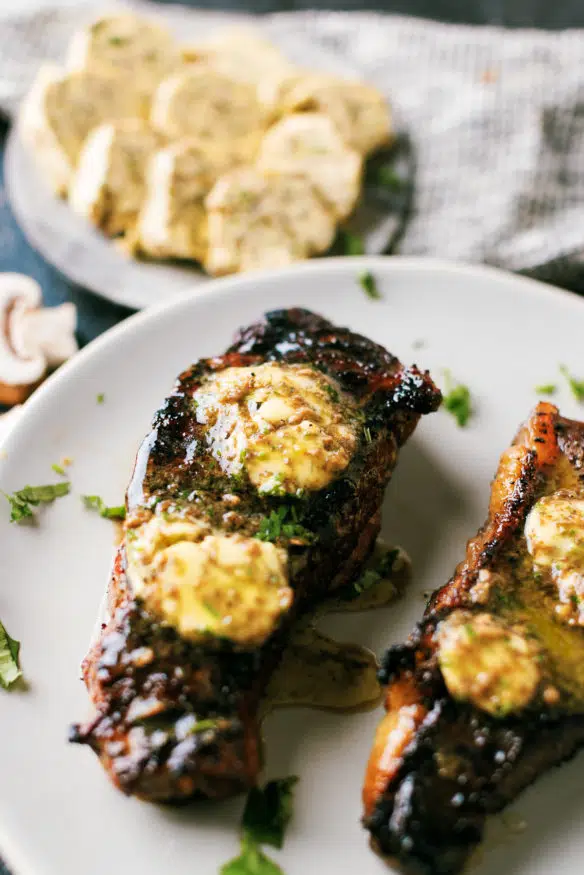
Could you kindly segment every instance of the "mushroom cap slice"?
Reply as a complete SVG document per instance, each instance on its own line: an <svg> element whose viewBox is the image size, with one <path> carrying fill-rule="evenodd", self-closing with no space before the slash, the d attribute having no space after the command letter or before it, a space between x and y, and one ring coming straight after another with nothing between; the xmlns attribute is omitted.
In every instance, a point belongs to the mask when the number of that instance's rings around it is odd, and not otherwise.
<svg viewBox="0 0 584 875"><path fill-rule="evenodd" d="M127 82L122 88L117 77L109 73L92 71L67 72L54 65L45 65L40 70L22 106L19 121L19 127L23 140L33 152L38 163L55 192L61 195L65 194L78 161L85 140L92 129L105 121L112 121L140 115L143 108L142 96Z"/></svg>
<svg viewBox="0 0 584 875"><path fill-rule="evenodd" d="M224 163L213 158L197 139L187 138L157 151L152 157L148 168L146 198L140 213L137 230L139 248L145 253L154 257L172 257L203 261L207 252L207 215L204 200L220 173L227 169Z"/></svg>
<svg viewBox="0 0 584 875"><path fill-rule="evenodd" d="M283 115L299 111L313 111L325 113L330 116L346 143L359 152L366 155L391 142L392 136L392 127L390 109L384 95L373 86L359 81L345 80L330 76L318 74L308 74L295 77L283 83L279 100L279 111Z"/></svg>
<svg viewBox="0 0 584 875"><path fill-rule="evenodd" d="M155 93L152 106L151 119L153 127L172 140L190 136L198 139L202 148L212 155L221 154L243 162L254 158L267 122L266 112L259 104L253 87L245 83L235 81L207 67L196 65L163 81Z"/></svg>
<svg viewBox="0 0 584 875"><path fill-rule="evenodd" d="M150 157L160 145L160 137L140 119L128 119L123 121L103 124L93 130L84 144L69 191L69 199L72 209L112 237L130 231L134 226L144 198L146 168Z"/></svg>
<svg viewBox="0 0 584 875"><path fill-rule="evenodd" d="M69 47L66 66L73 70L104 70L119 77L131 76L135 87L147 96L151 95L158 83L181 65L180 51L169 31L158 23L132 14L123 13L102 16L74 35Z"/></svg>
<svg viewBox="0 0 584 875"><path fill-rule="evenodd" d="M359 197L363 166L362 156L346 145L330 117L322 113L295 113L282 119L269 130L262 141L257 164L260 169L267 172L303 174L311 180L323 198L328 203L338 219L344 219L352 212Z"/></svg>
<svg viewBox="0 0 584 875"><path fill-rule="evenodd" d="M0 305L3 315L0 337L0 402L10 404L22 403L43 378L49 368L60 364L72 355L78 349L74 334L76 322L76 307L70 303L51 308L43 308L41 289L37 282L29 277L19 274L6 273L0 275Z"/></svg>
<svg viewBox="0 0 584 875"><path fill-rule="evenodd" d="M335 219L308 178L301 175L264 173L254 168L239 168L221 176L207 198L209 246L205 267L210 274L221 274L281 266L324 251L331 245L335 232Z"/></svg>
<svg viewBox="0 0 584 875"><path fill-rule="evenodd" d="M188 63L203 63L236 81L248 83L256 88L258 99L263 103L269 103L275 84L291 76L296 69L276 46L267 40L257 29L240 26L225 29L212 38L203 42L191 44L183 47L183 58Z"/></svg>

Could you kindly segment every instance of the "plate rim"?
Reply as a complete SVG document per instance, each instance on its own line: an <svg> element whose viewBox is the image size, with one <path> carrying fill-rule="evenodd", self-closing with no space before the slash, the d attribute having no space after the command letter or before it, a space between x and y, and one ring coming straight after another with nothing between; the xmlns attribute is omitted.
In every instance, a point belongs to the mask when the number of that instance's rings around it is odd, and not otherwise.
<svg viewBox="0 0 584 875"><path fill-rule="evenodd" d="M527 293L542 297L552 297L566 305L584 306L584 299L576 293L532 278L496 267L422 256L342 256L310 260L275 270L232 275L211 280L193 294L177 297L137 311L119 322L88 343L70 359L49 376L25 403L18 419L3 444L12 444L18 436L23 422L36 413L37 408L44 404L46 399L71 373L101 349L119 341L127 334L139 329L141 324L156 320L161 313L197 306L197 302L216 297L218 301L233 288L253 284L258 277L264 282L278 282L282 278L294 273L300 277L304 274L341 273L354 270L356 275L363 272L380 270L390 272L394 270L415 273L419 271L448 273L473 279L479 277L489 278L496 282L509 282L523 287Z"/></svg>

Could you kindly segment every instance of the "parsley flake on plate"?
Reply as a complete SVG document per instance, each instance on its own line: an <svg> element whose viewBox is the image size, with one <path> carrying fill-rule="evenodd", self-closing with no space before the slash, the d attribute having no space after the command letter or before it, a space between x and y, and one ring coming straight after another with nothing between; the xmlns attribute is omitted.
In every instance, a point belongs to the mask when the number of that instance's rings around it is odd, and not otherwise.
<svg viewBox="0 0 584 875"><path fill-rule="evenodd" d="M4 625L0 621L0 685L5 689L9 689L22 675L19 664L19 658L20 642L12 638L5 629Z"/></svg>
<svg viewBox="0 0 584 875"><path fill-rule="evenodd" d="M359 275L359 283L369 298L373 300L380 300L382 296L377 287L376 280L371 272L365 272Z"/></svg>
<svg viewBox="0 0 584 875"><path fill-rule="evenodd" d="M282 870L274 861L268 858L254 840L249 836L244 834L241 840L241 854L221 867L220 875L283 875Z"/></svg>
<svg viewBox="0 0 584 875"><path fill-rule="evenodd" d="M99 496L93 495L83 495L82 498L84 504L87 509L98 511L101 517L109 519L116 519L121 520L125 519L126 511L124 505L108 507L105 503Z"/></svg>
<svg viewBox="0 0 584 875"><path fill-rule="evenodd" d="M575 398L580 402L584 402L584 380L578 379L572 376L565 365L560 365L560 371L567 381L571 391Z"/></svg>
<svg viewBox="0 0 584 875"><path fill-rule="evenodd" d="M290 776L285 778L269 781L263 788L257 787L252 788L248 795L242 821L244 832L252 837L258 844L268 844L279 849L283 847L285 830L292 816L293 806L293 789L298 780L298 776Z"/></svg>
<svg viewBox="0 0 584 875"><path fill-rule="evenodd" d="M545 395L550 395L554 394L557 390L557 386L552 383L547 384L542 384L534 387L535 393Z"/></svg>
<svg viewBox="0 0 584 875"><path fill-rule="evenodd" d="M102 404L105 402L105 394L103 393L98 393L96 397L97 403L101 405Z"/></svg>
<svg viewBox="0 0 584 875"><path fill-rule="evenodd" d="M11 494L3 493L10 504L11 510L10 521L18 523L27 518L30 518L34 516L33 508L43 503L50 503L55 499L68 494L70 489L70 482L63 482L61 483L45 485L36 487L28 486Z"/></svg>
<svg viewBox="0 0 584 875"><path fill-rule="evenodd" d="M464 427L468 422L472 413L471 401L469 388L462 384L452 385L450 374L447 370L445 374L446 388L446 392L443 397L442 405L456 420L460 428Z"/></svg>
<svg viewBox="0 0 584 875"><path fill-rule="evenodd" d="M282 875L282 869L262 852L260 844L268 844L279 849L283 846L285 830L292 816L293 802L293 788L299 779L295 776L269 781L263 788L255 787L249 792L242 819L241 854L223 866L220 871L220 875Z"/></svg>

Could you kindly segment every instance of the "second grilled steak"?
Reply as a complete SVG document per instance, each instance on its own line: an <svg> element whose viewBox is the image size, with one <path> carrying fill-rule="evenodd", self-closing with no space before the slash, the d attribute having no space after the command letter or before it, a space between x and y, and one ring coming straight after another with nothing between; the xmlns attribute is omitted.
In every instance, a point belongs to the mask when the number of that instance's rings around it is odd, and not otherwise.
<svg viewBox="0 0 584 875"><path fill-rule="evenodd" d="M437 409L441 397L427 374L406 367L377 344L301 309L272 312L262 321L241 332L225 355L200 361L184 373L158 414L139 452L128 492L125 537L118 553L110 589L110 619L85 662L84 674L96 714L86 725L73 727L72 740L91 746L119 789L155 801L179 801L198 795L223 798L254 784L262 762L257 705L281 653L292 620L325 594L349 581L370 553L379 530L381 502L400 447L413 431L421 414Z"/></svg>
<svg viewBox="0 0 584 875"><path fill-rule="evenodd" d="M377 731L364 784L365 824L378 851L398 860L406 872L451 875L459 872L482 835L487 814L500 810L541 773L573 754L584 742L584 424L562 418L554 406L542 402L503 456L492 489L488 520L477 536L468 543L466 556L450 581L432 596L423 619L406 644L389 650L381 674L387 685L386 714Z"/></svg>

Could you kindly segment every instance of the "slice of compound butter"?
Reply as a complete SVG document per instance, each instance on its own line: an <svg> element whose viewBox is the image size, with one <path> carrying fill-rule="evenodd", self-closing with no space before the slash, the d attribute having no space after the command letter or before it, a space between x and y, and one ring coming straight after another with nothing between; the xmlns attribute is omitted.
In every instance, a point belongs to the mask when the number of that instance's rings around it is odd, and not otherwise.
<svg viewBox="0 0 584 875"><path fill-rule="evenodd" d="M296 495L324 488L348 466L356 450L360 428L357 412L349 399L342 393L338 384L314 368L303 365L281 365L271 362L252 366L228 368L209 376L194 393L197 421L206 427L208 449L229 476L238 475L245 469L251 483L261 494Z"/></svg>
<svg viewBox="0 0 584 875"><path fill-rule="evenodd" d="M204 64L236 81L247 83L255 88L260 102L265 103L269 95L275 91L277 84L291 76L296 69L287 59L278 48L264 38L260 32L252 28L242 27L226 28L208 41L193 44L183 47L183 57L186 62Z"/></svg>
<svg viewBox="0 0 584 875"><path fill-rule="evenodd" d="M108 73L92 71L67 72L54 65L45 65L40 70L22 106L19 123L22 138L33 152L39 165L55 192L61 195L65 194L76 166L84 143L91 130L103 122L139 116L143 105L141 95L128 82L122 89L117 77Z"/></svg>
<svg viewBox="0 0 584 875"><path fill-rule="evenodd" d="M263 643L275 629L282 614L288 610L293 600L293 591L288 585L287 552L270 542L264 542L256 538L213 531L207 524L165 514L126 531L127 576L132 594L142 599L147 609L177 630L181 636L193 641L208 641L210 637L227 639L242 647L255 647Z"/></svg>
<svg viewBox="0 0 584 875"><path fill-rule="evenodd" d="M311 111L324 113L331 118L345 142L354 149L363 154L368 154L389 143L392 138L391 116L389 106L383 94L375 88L363 82L339 79L334 77L318 74L309 74L296 77L285 84L280 99L278 109L282 115L300 111Z"/></svg>
<svg viewBox="0 0 584 875"><path fill-rule="evenodd" d="M339 220L347 217L353 210L359 196L363 165L362 156L346 145L331 119L323 113L295 113L283 118L268 131L261 143L258 160L258 168L271 173L291 173L302 174L311 180L323 198L330 206Z"/></svg>
<svg viewBox="0 0 584 875"><path fill-rule="evenodd" d="M253 168L239 168L219 178L207 199L209 246L205 267L210 274L222 274L285 265L324 251L331 245L335 232L335 217L322 201L314 185L304 176L282 173L266 174Z"/></svg>
<svg viewBox="0 0 584 875"><path fill-rule="evenodd" d="M235 81L207 67L196 65L163 81L155 93L152 106L151 121L155 128L171 140L188 136L198 138L202 149L214 156L223 154L241 162L254 158L267 122L266 113L257 100L254 88L245 83Z"/></svg>
<svg viewBox="0 0 584 875"><path fill-rule="evenodd" d="M206 197L220 173L227 168L199 146L199 140L186 138L159 150L152 158L148 170L146 198L141 211L138 223L138 245L141 250L152 257L173 257L203 261L207 253L207 214L204 202Z"/></svg>
<svg viewBox="0 0 584 875"><path fill-rule="evenodd" d="M130 76L134 87L141 91L146 99L150 97L159 82L178 68L181 63L180 51L168 30L156 22L130 14L102 16L74 36L69 47L67 62L68 69L81 70L104 70L121 78L126 82Z"/></svg>
<svg viewBox="0 0 584 875"><path fill-rule="evenodd" d="M145 195L145 178L148 161L160 143L160 137L139 119L129 119L124 121L103 124L93 130L84 144L69 191L69 197L71 208L112 237L130 231L134 226Z"/></svg>

